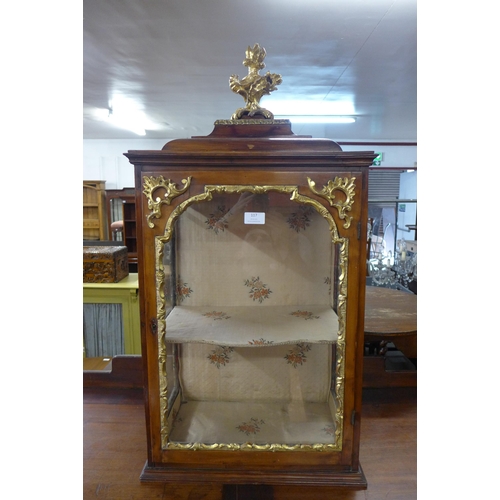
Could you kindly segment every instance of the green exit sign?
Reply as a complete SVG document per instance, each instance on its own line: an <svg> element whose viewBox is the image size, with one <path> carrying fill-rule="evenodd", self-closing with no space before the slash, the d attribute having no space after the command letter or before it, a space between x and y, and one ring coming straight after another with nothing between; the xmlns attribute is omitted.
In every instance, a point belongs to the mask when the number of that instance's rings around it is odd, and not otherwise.
<svg viewBox="0 0 500 500"><path fill-rule="evenodd" d="M377 155L373 161L373 165L376 166L380 166L383 159L383 153L379 152L381 153L376 153Z"/></svg>

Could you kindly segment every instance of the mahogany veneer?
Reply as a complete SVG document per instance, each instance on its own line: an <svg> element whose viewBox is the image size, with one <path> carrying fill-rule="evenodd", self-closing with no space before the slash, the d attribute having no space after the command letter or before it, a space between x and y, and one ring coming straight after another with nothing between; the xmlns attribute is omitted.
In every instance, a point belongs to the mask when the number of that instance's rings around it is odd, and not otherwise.
<svg viewBox="0 0 500 500"><path fill-rule="evenodd" d="M147 459L141 480L174 484L244 484L249 482L262 485L333 486L351 489L365 489L367 483L359 461L361 410L364 306L365 285L368 169L376 155L372 152L344 152L335 141L295 135L287 123L261 120L257 122L238 120L231 123L217 123L210 136L175 140L168 143L159 151L129 151L125 155L135 167L139 275L141 294L141 330L146 402ZM207 190L208 185L217 192L217 186L232 186L240 192L263 193L267 196L284 186L296 186L298 193L309 201L298 201L297 206L314 207L314 215L327 220L331 231L336 228L340 239L335 242L336 261L329 264L334 277L331 290L334 311L345 316L341 321L345 330L345 344L316 344L318 349L332 349L334 372L331 393L331 407L341 415L335 422L340 448L302 451L292 451L279 444L279 451L209 449L211 442L193 443L193 449L182 448L185 443L168 443L170 425L175 425L177 406L183 397L182 386L178 396L174 389L175 369L170 374L163 364L163 338L168 338L168 329L162 330L171 306L178 305L181 297L161 273L175 276L175 262L182 258L182 245L164 251L160 259L170 259L168 264L158 260L158 241L165 238L190 204L196 205ZM156 182L163 179L168 187L159 189L148 199L145 186L152 179ZM182 343L179 350L165 354L167 361L182 355ZM349 205L346 211L334 205L340 202ZM154 215L152 206L165 200ZM307 178L314 180L315 191ZM327 192L332 183L334 194ZM163 420L168 412L168 424ZM354 194L346 193L352 187ZM281 278L287 279L286 271ZM295 204L291 197L288 203Z"/></svg>

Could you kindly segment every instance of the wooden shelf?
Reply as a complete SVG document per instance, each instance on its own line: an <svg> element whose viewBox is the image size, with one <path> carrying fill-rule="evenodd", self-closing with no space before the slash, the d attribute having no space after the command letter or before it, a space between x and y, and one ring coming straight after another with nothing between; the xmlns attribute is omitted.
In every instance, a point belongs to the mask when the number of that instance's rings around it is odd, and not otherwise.
<svg viewBox="0 0 500 500"><path fill-rule="evenodd" d="M135 192L135 188L124 188L120 190L106 190L106 203L108 211L108 216L107 220L110 237L113 238L113 232L110 225L117 220L123 220L123 227L121 232L121 236L123 243L128 249L128 256L129 264L136 266L138 261L137 256L136 225ZM113 209L113 205L118 202L121 209L121 218L116 218L119 217Z"/></svg>
<svg viewBox="0 0 500 500"><path fill-rule="evenodd" d="M106 220L105 185L105 181L87 181L83 180L83 240L108 240L108 234Z"/></svg>

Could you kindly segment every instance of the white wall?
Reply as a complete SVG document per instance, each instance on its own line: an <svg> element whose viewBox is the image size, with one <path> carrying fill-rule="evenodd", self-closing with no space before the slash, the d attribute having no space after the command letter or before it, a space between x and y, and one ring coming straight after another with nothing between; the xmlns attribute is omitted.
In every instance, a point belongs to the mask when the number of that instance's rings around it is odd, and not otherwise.
<svg viewBox="0 0 500 500"><path fill-rule="evenodd" d="M172 138L160 139L162 140L142 139L111 140L91 139L83 140L83 180L106 180L106 189L120 189L128 187L134 187L134 168L123 154L129 150L159 150ZM381 167L392 167L415 168L417 160L417 146L386 146L382 144L365 146L341 145L343 151L372 151L384 153Z"/></svg>
<svg viewBox="0 0 500 500"><path fill-rule="evenodd" d="M412 172L404 172L400 174L400 188L399 199L417 199L417 171ZM401 205L398 215L398 228L406 228L407 224L417 224L417 203L404 203L404 211L401 211L403 207ZM406 240L415 240L415 231L406 231L398 229L397 238L399 239L403 238Z"/></svg>
<svg viewBox="0 0 500 500"><path fill-rule="evenodd" d="M417 146L390 146L382 144L376 145L363 146L345 145L341 145L343 151L373 151L377 153L383 153L383 160L380 166L381 168L386 167L399 167L412 169L416 167L417 159Z"/></svg>
<svg viewBox="0 0 500 500"><path fill-rule="evenodd" d="M124 155L129 150L160 150L169 139L161 140L144 139L124 140L114 140L88 139L83 141L83 180L106 180L106 189L120 189L130 187L134 187L134 167Z"/></svg>

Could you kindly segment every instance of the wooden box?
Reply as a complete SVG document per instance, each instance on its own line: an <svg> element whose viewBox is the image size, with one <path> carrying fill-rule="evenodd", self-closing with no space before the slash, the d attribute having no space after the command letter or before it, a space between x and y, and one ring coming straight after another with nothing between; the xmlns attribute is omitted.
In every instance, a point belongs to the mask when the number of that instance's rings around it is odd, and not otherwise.
<svg viewBox="0 0 500 500"><path fill-rule="evenodd" d="M83 283L115 283L120 281L124 278L129 275L128 258L127 246L83 246Z"/></svg>

